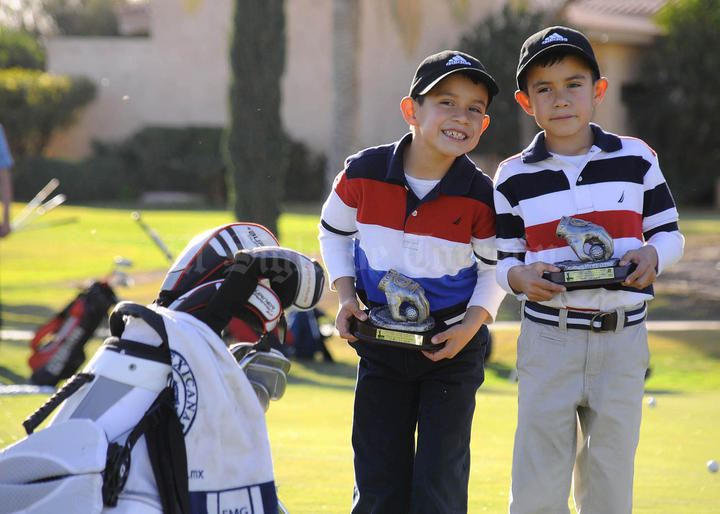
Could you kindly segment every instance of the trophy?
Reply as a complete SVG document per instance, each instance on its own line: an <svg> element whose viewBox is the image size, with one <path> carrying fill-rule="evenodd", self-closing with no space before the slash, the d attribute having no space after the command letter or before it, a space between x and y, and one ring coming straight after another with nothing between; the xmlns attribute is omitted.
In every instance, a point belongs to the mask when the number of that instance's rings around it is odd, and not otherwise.
<svg viewBox="0 0 720 514"><path fill-rule="evenodd" d="M620 259L612 257L614 249L613 240L603 227L584 220L563 216L557 226L556 235L565 239L580 261L564 261L553 264L562 271L556 272L543 272L543 278L564 286L569 290L593 287L623 282L626 278L635 268L635 263L629 263L623 267L618 265Z"/></svg>
<svg viewBox="0 0 720 514"><path fill-rule="evenodd" d="M378 285L378 289L384 291L387 299L387 305L370 309L367 320L363 321L353 319L352 333L357 338L382 344L409 349L422 350L438 350L445 344L432 344L430 340L434 333L435 321L429 314L429 304L425 296L424 289L415 281L391 269L386 274Z"/></svg>

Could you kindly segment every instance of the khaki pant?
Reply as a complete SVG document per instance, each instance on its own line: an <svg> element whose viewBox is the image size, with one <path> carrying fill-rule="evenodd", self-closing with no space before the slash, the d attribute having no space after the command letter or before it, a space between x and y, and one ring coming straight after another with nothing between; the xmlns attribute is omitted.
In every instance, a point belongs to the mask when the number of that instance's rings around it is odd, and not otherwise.
<svg viewBox="0 0 720 514"><path fill-rule="evenodd" d="M518 423L515 438L509 513L568 513L568 498L573 480L575 507L583 514L630 514L632 509L632 495L635 452L638 444L645 373L650 360L645 323L602 333L544 325L524 319L518 341L518 376L519 382Z"/></svg>

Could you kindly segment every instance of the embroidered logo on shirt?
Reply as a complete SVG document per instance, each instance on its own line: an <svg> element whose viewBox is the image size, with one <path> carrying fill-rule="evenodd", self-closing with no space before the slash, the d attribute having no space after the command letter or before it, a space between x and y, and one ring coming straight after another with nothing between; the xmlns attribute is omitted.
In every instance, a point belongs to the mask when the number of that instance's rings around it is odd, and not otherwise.
<svg viewBox="0 0 720 514"><path fill-rule="evenodd" d="M542 42L541 44L543 45L548 44L554 42L565 42L569 40L565 37L557 33L553 33L545 38Z"/></svg>
<svg viewBox="0 0 720 514"><path fill-rule="evenodd" d="M623 203L624 199L624 191L623 191L619 199L618 198L618 203Z"/></svg>
<svg viewBox="0 0 720 514"><path fill-rule="evenodd" d="M450 59L446 62L446 66L459 65L464 65L471 66L472 64L467 60L461 56L460 55L456 55Z"/></svg>
<svg viewBox="0 0 720 514"><path fill-rule="evenodd" d="M455 225L459 225L460 221L462 220L462 216L458 218L451 224Z"/></svg>

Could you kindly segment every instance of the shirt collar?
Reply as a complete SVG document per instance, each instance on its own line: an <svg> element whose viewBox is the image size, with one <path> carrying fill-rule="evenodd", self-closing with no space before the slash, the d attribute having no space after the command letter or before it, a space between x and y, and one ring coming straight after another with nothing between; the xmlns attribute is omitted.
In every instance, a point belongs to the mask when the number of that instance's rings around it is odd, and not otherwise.
<svg viewBox="0 0 720 514"><path fill-rule="evenodd" d="M467 193L470 189L474 177L477 172L477 168L467 155L463 154L455 159L448 171L441 180L439 186L439 192L444 194L457 196ZM389 182L407 186L405 176L403 161L403 154L406 147L412 140L412 133L408 133L402 139L395 143L388 164L388 170L386 174L386 181Z"/></svg>
<svg viewBox="0 0 720 514"><path fill-rule="evenodd" d="M542 161L551 157L551 155L547 149L545 143L545 134L543 130L537 134L531 143L521 154L523 163L534 163ZM614 134L603 131L597 124L589 123L593 133L593 144L605 152L612 152L620 150L622 146L620 138Z"/></svg>

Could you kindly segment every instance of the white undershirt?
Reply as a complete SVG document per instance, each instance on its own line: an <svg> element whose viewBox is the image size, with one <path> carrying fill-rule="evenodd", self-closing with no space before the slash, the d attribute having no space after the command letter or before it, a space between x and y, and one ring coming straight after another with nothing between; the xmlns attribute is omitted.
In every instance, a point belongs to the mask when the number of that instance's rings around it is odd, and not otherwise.
<svg viewBox="0 0 720 514"><path fill-rule="evenodd" d="M577 155L568 155L553 153L552 155L570 164L575 167L578 171L582 169L588 159L588 153L585 153Z"/></svg>
<svg viewBox="0 0 720 514"><path fill-rule="evenodd" d="M440 182L440 179L421 179L413 177L405 173L405 177L408 184L419 200L423 198Z"/></svg>

